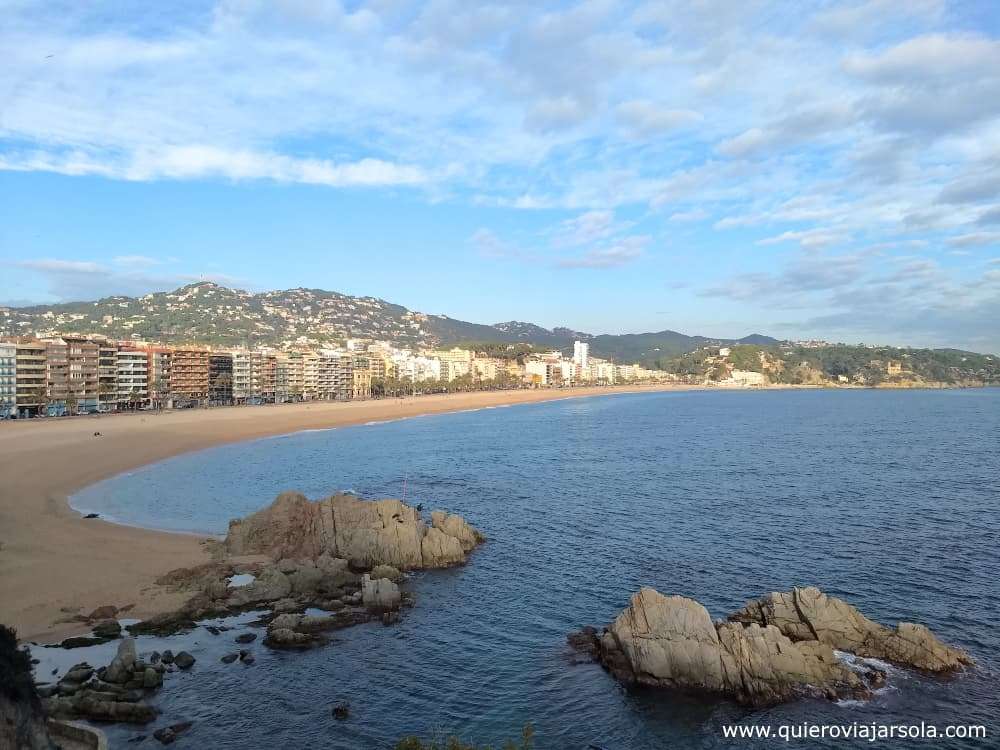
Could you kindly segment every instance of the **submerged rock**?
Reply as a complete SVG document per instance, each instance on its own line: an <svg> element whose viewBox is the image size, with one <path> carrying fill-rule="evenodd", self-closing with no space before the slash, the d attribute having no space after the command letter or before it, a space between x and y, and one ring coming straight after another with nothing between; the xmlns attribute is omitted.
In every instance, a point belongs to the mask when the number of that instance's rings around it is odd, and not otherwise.
<svg viewBox="0 0 1000 750"><path fill-rule="evenodd" d="M704 691L731 697L745 705L764 706L801 697L870 697L872 689L884 683L885 673L872 667L854 668L839 659L833 648L925 669L931 664L971 664L965 654L942 644L923 627L916 639L906 640L919 626L899 627L894 632L868 620L844 602L824 596L816 589L798 589L787 595L773 594L732 615L728 621L713 623L706 609L696 601L678 596L665 596L648 587L633 595L629 605L602 634L590 627L568 637L571 645L596 657L616 678L627 684Z"/></svg>
<svg viewBox="0 0 1000 750"><path fill-rule="evenodd" d="M828 596L815 587L805 587L786 592L773 592L756 601L749 602L743 609L731 615L730 620L744 624L754 623L773 626L794 641L816 640L839 650L929 672L951 671L973 663L967 652L942 644L924 625L902 622L892 629L868 619L854 607L840 599Z"/></svg>

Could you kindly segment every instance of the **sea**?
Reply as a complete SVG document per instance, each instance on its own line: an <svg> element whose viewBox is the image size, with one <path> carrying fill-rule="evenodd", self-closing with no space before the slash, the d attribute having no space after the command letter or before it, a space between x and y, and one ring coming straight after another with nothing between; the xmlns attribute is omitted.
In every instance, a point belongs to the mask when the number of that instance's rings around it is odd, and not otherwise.
<svg viewBox="0 0 1000 750"><path fill-rule="evenodd" d="M535 748L552 750L794 747L995 748L1000 741L1000 389L880 391L870 390L703 391L611 395L493 408L287 435L223 446L166 460L93 485L71 498L75 508L130 525L221 536L230 520L266 506L281 491L297 490L314 499L347 490L365 498L404 497L407 503L461 514L489 538L462 568L413 574L406 583L416 600L397 625L368 624L337 632L330 645L305 652L272 652L255 641L253 666L219 662L254 618L252 613L221 622L233 628L216 637L203 629L165 639L141 638L139 652L186 647L199 660L191 672L170 674L154 701L163 714L152 727L107 727L112 749L159 745L149 735L156 726L191 720L175 748L334 748L348 750L391 747L404 735L431 739L457 735L467 742L498 747L531 725ZM971 654L977 666L953 677L932 677L892 667L887 685L869 701L804 700L752 711L726 699L620 686L606 671L570 650L565 636L585 625L608 625L641 585L694 598L719 619L765 593L809 584L845 600L880 622L917 621ZM37 648L45 668L64 669L86 656L84 652ZM969 725L986 727L987 739L925 738ZM857 734L889 726L908 737L871 743ZM733 727L770 727L772 738L733 739ZM348 720L334 719L331 705L350 703ZM107 644L90 663L108 663L115 644ZM807 731L827 737L784 742Z"/></svg>

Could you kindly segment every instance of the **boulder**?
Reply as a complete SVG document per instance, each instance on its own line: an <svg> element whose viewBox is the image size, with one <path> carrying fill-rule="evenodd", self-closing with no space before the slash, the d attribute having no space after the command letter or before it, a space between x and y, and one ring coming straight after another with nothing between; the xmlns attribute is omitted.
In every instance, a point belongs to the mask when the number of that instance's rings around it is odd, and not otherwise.
<svg viewBox="0 0 1000 750"><path fill-rule="evenodd" d="M161 728L153 732L153 737L158 740L161 744L172 744L177 738L181 734L187 731L193 725L192 722L182 722Z"/></svg>
<svg viewBox="0 0 1000 750"><path fill-rule="evenodd" d="M247 644L251 643L257 639L257 634L252 632L247 632L239 635L235 638L235 642L242 644Z"/></svg>
<svg viewBox="0 0 1000 750"><path fill-rule="evenodd" d="M196 661L195 657L186 651L179 651L173 658L173 662L179 669L186 670L192 667Z"/></svg>
<svg viewBox="0 0 1000 750"><path fill-rule="evenodd" d="M447 535L458 539L464 552L468 552L475 548L479 543L486 541L484 537L460 516L451 514L441 510L431 512L432 525Z"/></svg>
<svg viewBox="0 0 1000 750"><path fill-rule="evenodd" d="M375 579L379 579L384 578L396 583L400 582L403 578L403 574L399 570L392 566L388 565L377 565L370 572L370 576Z"/></svg>
<svg viewBox="0 0 1000 750"><path fill-rule="evenodd" d="M286 628L273 628L268 630L267 636L264 641L266 645L277 648L302 648L312 646L316 641L315 637L309 634L302 633Z"/></svg>
<svg viewBox="0 0 1000 750"><path fill-rule="evenodd" d="M95 636L100 638L113 639L121 636L122 627L118 621L111 619L99 623L93 626L92 630Z"/></svg>
<svg viewBox="0 0 1000 750"><path fill-rule="evenodd" d="M925 626L902 622L892 629L870 620L849 604L837 598L828 596L815 587L805 587L786 592L775 592L748 604L729 618L733 622L773 626L793 641L816 640L833 648L863 657L880 659L899 665L930 672L948 672L973 664L965 651L942 644Z"/></svg>
<svg viewBox="0 0 1000 750"><path fill-rule="evenodd" d="M60 682L84 683L91 679L95 672L94 668L86 663L80 663L71 668L61 679Z"/></svg>
<svg viewBox="0 0 1000 750"><path fill-rule="evenodd" d="M765 706L802 696L862 696L868 694L869 687L858 674L841 664L830 646L816 641L794 643L776 627L753 624L747 627L735 622L714 624L706 609L696 601L678 596L665 596L650 588L643 588L632 597L629 605L595 641L594 647L601 662L622 682L655 687L696 690L728 696L745 705Z"/></svg>
<svg viewBox="0 0 1000 750"><path fill-rule="evenodd" d="M232 589L227 604L231 607L242 607L249 604L281 600L289 596L292 590L292 585L288 577L275 567L269 567L262 570L255 580L249 585Z"/></svg>
<svg viewBox="0 0 1000 750"><path fill-rule="evenodd" d="M323 585L325 577L324 572L315 566L310 564L299 568L288 576L292 593L299 596L306 595L312 595Z"/></svg>
<svg viewBox="0 0 1000 750"><path fill-rule="evenodd" d="M221 662L226 664L230 664L236 661L239 657L239 653L231 653L223 656L220 660Z"/></svg>
<svg viewBox="0 0 1000 750"><path fill-rule="evenodd" d="M340 559L358 570L366 570L379 565L389 565L401 570L440 567L464 562L466 554L484 538L460 517L437 511L429 529L416 509L393 499L370 501L343 494L312 502L299 493L287 492L282 494L268 507L246 518L231 521L225 544L227 551L232 555L266 554L279 561L286 571L292 571L292 560L315 560L317 568L333 575L344 569L324 570L333 560ZM302 568L296 562L295 573Z"/></svg>
<svg viewBox="0 0 1000 750"><path fill-rule="evenodd" d="M457 538L448 535L436 528L430 528L422 539L421 548L424 567L431 568L437 568L448 567L463 563L466 558L460 542Z"/></svg>
<svg viewBox="0 0 1000 750"><path fill-rule="evenodd" d="M365 607L371 610L380 612L399 609L401 601L401 593L398 586L387 578L376 579L366 574L362 578L362 601Z"/></svg>
<svg viewBox="0 0 1000 750"><path fill-rule="evenodd" d="M87 617L88 620L92 622L113 619L118 615L118 608L113 605L104 605L93 610Z"/></svg>
<svg viewBox="0 0 1000 750"><path fill-rule="evenodd" d="M105 671L102 679L107 682L121 684L130 681L136 657L135 639L130 636L123 639L119 646L115 657Z"/></svg>

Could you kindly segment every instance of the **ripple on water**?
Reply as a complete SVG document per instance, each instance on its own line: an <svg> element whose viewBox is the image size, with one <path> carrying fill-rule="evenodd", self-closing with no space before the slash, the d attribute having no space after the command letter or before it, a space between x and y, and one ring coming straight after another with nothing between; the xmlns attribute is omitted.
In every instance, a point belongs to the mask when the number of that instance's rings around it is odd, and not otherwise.
<svg viewBox="0 0 1000 750"><path fill-rule="evenodd" d="M534 722L540 748L584 748L591 742L613 750L673 747L723 747L722 724L866 721L999 724L997 612L1000 608L1000 496L995 489L1000 470L1000 390L976 392L806 392L639 394L482 410L306 433L218 448L161 462L89 488L74 498L75 506L138 525L223 534L229 519L257 510L282 490L296 488L315 498L347 486L366 497L400 496L405 477L408 501L463 514L490 537L465 568L416 574L408 584L418 601L395 628L367 625L336 633L331 646L304 653L271 653L257 643L254 667L234 669L210 657L220 642L198 635L206 656L184 680L185 691L170 685L157 699L168 720L195 719L189 747L318 746L349 749L384 747L401 734L453 731L493 744L518 734L524 722ZM718 618L765 592L810 583L850 601L873 619L920 621L973 654L980 666L956 679L931 679L898 669L874 701L857 704L807 701L750 713L730 703L619 687L604 671L569 654L564 635L582 625L608 623L642 584L697 598ZM328 714L331 702L350 700L352 720L338 723ZM132 733L112 727L112 739L119 745Z"/></svg>

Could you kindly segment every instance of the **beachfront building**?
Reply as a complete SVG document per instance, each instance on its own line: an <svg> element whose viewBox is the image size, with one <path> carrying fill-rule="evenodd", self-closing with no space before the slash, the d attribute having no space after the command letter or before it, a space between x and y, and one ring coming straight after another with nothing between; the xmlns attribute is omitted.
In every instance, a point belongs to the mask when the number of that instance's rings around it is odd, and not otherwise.
<svg viewBox="0 0 1000 750"><path fill-rule="evenodd" d="M99 344L84 338L66 336L62 338L45 340L46 366L47 414L58 415L97 412L99 407Z"/></svg>
<svg viewBox="0 0 1000 750"><path fill-rule="evenodd" d="M320 358L316 352L310 350L302 353L303 386L303 398L306 400L314 400L319 398L318 391L318 375Z"/></svg>
<svg viewBox="0 0 1000 750"><path fill-rule="evenodd" d="M303 400L304 396L305 365L303 351L285 351L276 353L276 360L275 371L276 375L275 394L276 403L297 402Z"/></svg>
<svg viewBox="0 0 1000 750"><path fill-rule="evenodd" d="M17 413L20 418L33 417L43 413L47 400L47 368L46 343L39 341L32 340L16 343L16 391Z"/></svg>
<svg viewBox="0 0 1000 750"><path fill-rule="evenodd" d="M392 353L392 360L399 379L414 382L441 380L441 363L439 359L420 356L414 356L409 350L398 350Z"/></svg>
<svg viewBox="0 0 1000 750"><path fill-rule="evenodd" d="M589 343L579 341L575 341L574 344L573 362L579 369L581 373L588 371L589 365Z"/></svg>
<svg viewBox="0 0 1000 750"><path fill-rule="evenodd" d="M17 381L16 376L17 348L15 344L0 342L0 419L5 419L14 416L17 410Z"/></svg>
<svg viewBox="0 0 1000 750"><path fill-rule="evenodd" d="M277 374L276 369L277 362L275 354L268 350L253 350L250 354L250 403L275 403Z"/></svg>
<svg viewBox="0 0 1000 750"><path fill-rule="evenodd" d="M440 380L452 381L459 377L467 375L471 373L474 356L472 351L456 347L449 350L435 350L427 352L427 356L440 361Z"/></svg>
<svg viewBox="0 0 1000 750"><path fill-rule="evenodd" d="M115 411L118 406L118 348L115 343L107 341L99 341L98 368L98 397L99 401L98 410L103 413Z"/></svg>
<svg viewBox="0 0 1000 750"><path fill-rule="evenodd" d="M170 389L171 370L173 350L163 347L148 347L145 349L147 356L148 390L150 402L157 406L167 405L171 400Z"/></svg>
<svg viewBox="0 0 1000 750"><path fill-rule="evenodd" d="M135 410L146 406L149 401L149 388L148 355L145 351L130 349L122 349L116 352L117 368L117 405L119 410Z"/></svg>
<svg viewBox="0 0 1000 750"><path fill-rule="evenodd" d="M207 349L189 348L179 348L172 351L170 378L169 382L171 395L175 402L185 402L189 405L200 405L208 399L209 389L209 362L210 354Z"/></svg>
<svg viewBox="0 0 1000 750"><path fill-rule="evenodd" d="M222 352L216 352L209 355L209 405L229 405L233 403L233 373L234 361L232 353Z"/></svg>
<svg viewBox="0 0 1000 750"><path fill-rule="evenodd" d="M371 396L372 376L368 357L363 355L354 354L351 358L350 362L351 366L351 386L348 398L355 399L369 398Z"/></svg>
<svg viewBox="0 0 1000 750"><path fill-rule="evenodd" d="M233 364L232 379L232 396L235 404L246 404L251 395L251 359L250 352L246 350L235 350L230 352Z"/></svg>

